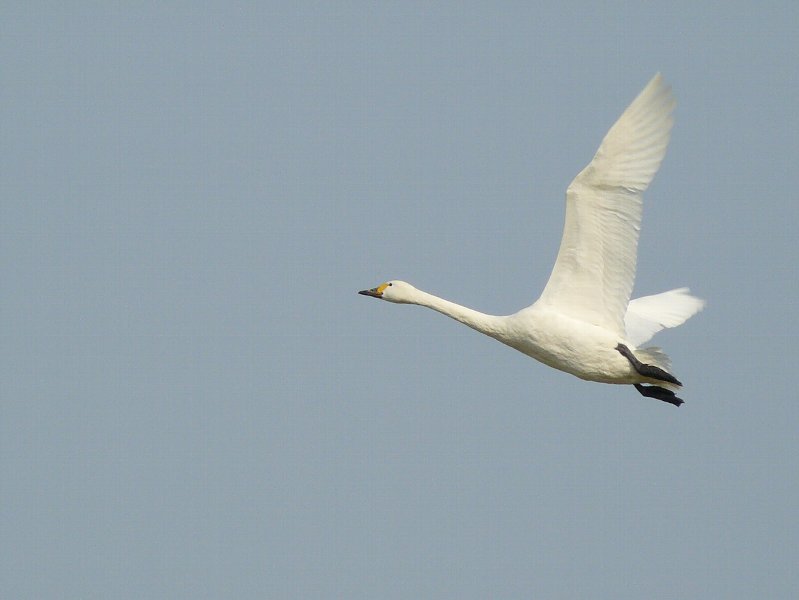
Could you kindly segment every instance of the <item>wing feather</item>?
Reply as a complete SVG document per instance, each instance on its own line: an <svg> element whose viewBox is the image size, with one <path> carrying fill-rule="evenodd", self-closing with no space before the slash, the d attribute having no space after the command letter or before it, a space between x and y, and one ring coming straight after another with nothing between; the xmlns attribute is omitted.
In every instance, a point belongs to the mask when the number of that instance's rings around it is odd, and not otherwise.
<svg viewBox="0 0 799 600"><path fill-rule="evenodd" d="M637 247L642 211L642 194L648 187L663 160L669 140L675 101L668 86L658 73L624 112L607 133L593 159L569 185L566 196L566 219L560 248L551 276L538 303L546 304L565 314L624 334L624 317L635 277Z"/></svg>

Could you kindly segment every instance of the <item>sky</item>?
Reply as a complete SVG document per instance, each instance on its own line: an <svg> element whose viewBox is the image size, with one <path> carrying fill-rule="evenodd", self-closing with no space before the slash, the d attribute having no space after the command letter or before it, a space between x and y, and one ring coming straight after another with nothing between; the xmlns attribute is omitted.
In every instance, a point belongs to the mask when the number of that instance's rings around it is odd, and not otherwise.
<svg viewBox="0 0 799 600"><path fill-rule="evenodd" d="M799 588L799 407L796 384L799 139L799 9L795 2L677 2L582 3L362 2L87 3L4 2L0 11L0 275L0 597L21 599L82 598L788 598ZM624 387L585 382L549 368L427 309L378 302L355 292L394 278L484 312L507 315L535 301L549 275L562 232L565 187L591 157L608 128L656 71L664 74L678 101L670 150L645 199L635 296L686 286L708 302L702 314L654 339L672 358L687 403L678 409Z"/></svg>

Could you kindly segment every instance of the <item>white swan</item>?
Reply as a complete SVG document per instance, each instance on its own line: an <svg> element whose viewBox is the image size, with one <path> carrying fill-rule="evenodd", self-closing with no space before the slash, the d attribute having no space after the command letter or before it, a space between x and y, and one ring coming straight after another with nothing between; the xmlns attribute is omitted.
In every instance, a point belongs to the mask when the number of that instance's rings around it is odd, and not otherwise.
<svg viewBox="0 0 799 600"><path fill-rule="evenodd" d="M658 170L668 144L675 102L668 86L657 73L608 132L590 164L578 174L567 189L565 226L559 251L551 276L540 298L534 304L510 316L487 315L426 293L403 281L391 281L358 293L397 303L414 304L429 307L518 350L543 363L586 380L616 384L632 384L642 394L679 406L683 401L673 393L683 385L670 373L670 360L660 349L639 347L661 329L678 326L704 307L704 301L690 295L686 287L630 301L636 266L637 245L642 211L642 195Z"/></svg>

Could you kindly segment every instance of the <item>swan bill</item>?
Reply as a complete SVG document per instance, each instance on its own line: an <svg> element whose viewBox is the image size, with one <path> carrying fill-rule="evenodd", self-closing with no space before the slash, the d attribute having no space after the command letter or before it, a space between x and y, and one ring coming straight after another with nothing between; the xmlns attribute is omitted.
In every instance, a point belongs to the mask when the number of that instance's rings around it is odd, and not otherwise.
<svg viewBox="0 0 799 600"><path fill-rule="evenodd" d="M373 297L378 298L382 298L384 290L388 287L392 285L392 282L387 282L373 288L366 290L362 290L358 292L360 295L364 295Z"/></svg>
<svg viewBox="0 0 799 600"><path fill-rule="evenodd" d="M379 288L371 288L373 289L359 291L358 294L377 298L381 298L382 296L382 291L379 291Z"/></svg>

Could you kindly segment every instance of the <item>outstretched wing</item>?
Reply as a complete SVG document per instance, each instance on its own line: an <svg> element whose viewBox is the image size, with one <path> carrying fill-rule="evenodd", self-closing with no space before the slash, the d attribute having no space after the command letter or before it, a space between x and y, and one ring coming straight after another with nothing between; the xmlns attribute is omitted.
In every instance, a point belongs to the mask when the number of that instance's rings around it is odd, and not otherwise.
<svg viewBox="0 0 799 600"><path fill-rule="evenodd" d="M550 278L538 303L548 305L569 316L624 334L624 317L635 277L637 247L642 211L642 195L658 170L667 148L675 103L669 87L657 73L608 132L590 164L578 174L567 189L565 226L558 255Z"/></svg>

